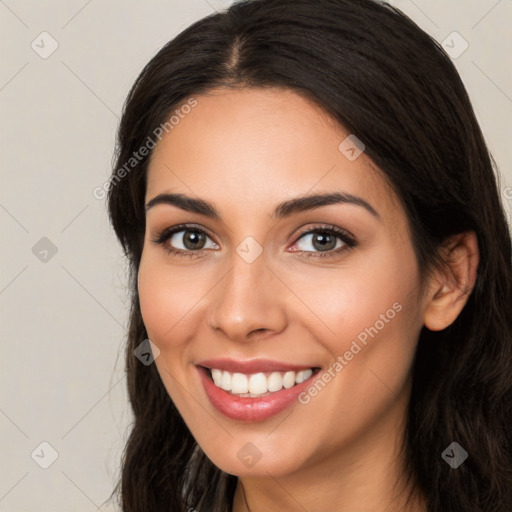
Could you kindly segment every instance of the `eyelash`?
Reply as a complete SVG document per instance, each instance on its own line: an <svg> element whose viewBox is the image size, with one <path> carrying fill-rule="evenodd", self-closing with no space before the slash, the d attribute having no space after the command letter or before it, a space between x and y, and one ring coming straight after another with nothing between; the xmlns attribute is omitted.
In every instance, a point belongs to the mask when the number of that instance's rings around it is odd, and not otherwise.
<svg viewBox="0 0 512 512"><path fill-rule="evenodd" d="M345 245L337 250L321 251L302 251L298 250L293 252L303 253L305 258L318 258L331 257L340 253L351 249L357 245L355 238L346 231L331 225L323 225L321 226L316 226L300 233L299 234L293 244L297 243L300 239L309 234L321 234L334 235L342 240ZM203 250L209 249L202 249L195 251L190 250L186 251L170 247L166 244L173 235L181 231L191 231L203 234L211 238L206 231L195 225L189 224L182 224L167 228L159 232L152 241L157 244L161 245L166 249L169 254L173 254L180 257L186 257L191 258L195 257Z"/></svg>

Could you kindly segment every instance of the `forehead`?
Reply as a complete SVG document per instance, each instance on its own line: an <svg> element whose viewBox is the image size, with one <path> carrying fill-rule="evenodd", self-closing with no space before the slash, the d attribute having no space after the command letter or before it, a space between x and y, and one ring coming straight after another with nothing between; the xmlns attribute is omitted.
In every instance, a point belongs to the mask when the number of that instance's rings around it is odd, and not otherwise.
<svg viewBox="0 0 512 512"><path fill-rule="evenodd" d="M172 192L198 196L218 205L219 210L240 207L248 214L250 210L249 205L258 205L270 211L271 206L285 199L310 193L339 191L360 196L382 209L396 210L397 201L382 174L364 153L354 159L358 147L353 142L353 136L315 104L291 90L252 88L235 90L220 88L194 97L197 103L193 108L180 110L178 105L173 126L154 149L148 171L147 200L161 193Z"/></svg>

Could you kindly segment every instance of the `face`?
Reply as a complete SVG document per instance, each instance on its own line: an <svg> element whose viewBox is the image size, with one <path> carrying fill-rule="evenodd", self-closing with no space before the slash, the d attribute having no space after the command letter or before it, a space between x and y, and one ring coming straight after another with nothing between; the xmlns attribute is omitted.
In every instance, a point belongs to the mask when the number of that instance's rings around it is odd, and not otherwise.
<svg viewBox="0 0 512 512"><path fill-rule="evenodd" d="M221 470L238 475L284 475L343 455L395 428L403 416L409 391L411 365L422 321L419 273L404 209L384 178L346 132L316 106L292 91L273 89L216 90L195 97L198 104L182 117L156 146L148 169L146 231L138 282L142 316L150 339L161 351L155 362L165 387L202 450Z"/></svg>

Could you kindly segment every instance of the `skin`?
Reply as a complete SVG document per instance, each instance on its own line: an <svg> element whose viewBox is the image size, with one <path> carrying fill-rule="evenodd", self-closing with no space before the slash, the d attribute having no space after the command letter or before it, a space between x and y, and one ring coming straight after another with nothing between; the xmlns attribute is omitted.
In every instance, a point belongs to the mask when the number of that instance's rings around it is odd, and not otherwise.
<svg viewBox="0 0 512 512"><path fill-rule="evenodd" d="M436 272L422 285L405 212L385 178L364 153L351 162L337 147L349 134L317 106L293 92L280 89L218 89L195 97L199 103L162 139L153 152L148 171L146 202L163 193L181 193L213 203L221 216L221 221L169 205L157 205L147 211L145 240L138 278L141 309L149 337L161 352L155 363L169 394L204 452L221 470L240 476L232 511L330 510L342 512L400 510L405 498L403 461L399 454L410 392L412 360L421 328L442 329L456 319L474 282L478 255L476 239L471 232L455 238L445 247L453 262L447 272ZM348 350L359 334L376 323L396 303L402 307L306 406L297 402L281 413L264 421L242 422L225 417L210 404L194 366L203 359L222 357L241 359L265 358L327 369ZM363 198L378 212L378 218L359 205L335 204L295 214L276 222L270 215L278 203L307 194L339 191ZM192 257L179 257L153 241L161 230L184 222L199 225L208 233L205 249L193 251ZM339 240L329 256L321 258L310 234L299 240L301 233L326 225L333 225L352 233L358 242L352 249ZM235 250L250 235L262 247L262 254L249 264ZM256 446L262 458L249 469L236 455L247 442ZM421 494L415 491L413 500L403 510L426 511ZM173 246L186 252L182 232L172 238Z"/></svg>

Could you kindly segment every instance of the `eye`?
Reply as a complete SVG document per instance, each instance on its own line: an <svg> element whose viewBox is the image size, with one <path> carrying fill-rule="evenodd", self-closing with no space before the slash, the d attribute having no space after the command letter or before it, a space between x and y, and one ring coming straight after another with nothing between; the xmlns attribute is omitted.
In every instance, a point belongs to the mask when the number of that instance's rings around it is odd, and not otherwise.
<svg viewBox="0 0 512 512"><path fill-rule="evenodd" d="M218 248L217 244L215 244L204 230L198 227L191 225L177 225L159 232L153 242L162 245L167 249L169 253L173 253L180 256L197 256L190 253L199 252L206 249Z"/></svg>
<svg viewBox="0 0 512 512"><path fill-rule="evenodd" d="M314 228L302 233L293 245L300 247L291 251L305 253L305 257L319 257L332 256L356 246L355 238L346 231L334 226L322 226ZM171 254L188 257L198 257L202 250L215 249L219 247L203 229L194 225L178 225L161 230L152 241L157 244L161 245Z"/></svg>
<svg viewBox="0 0 512 512"><path fill-rule="evenodd" d="M305 257L322 257L335 255L343 251L350 249L356 245L355 239L345 231L333 226L323 226L308 230L299 237L293 246L298 246L297 252L311 253Z"/></svg>

